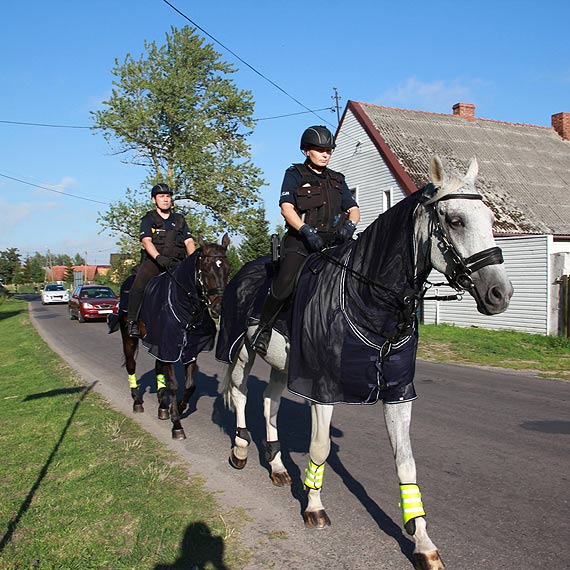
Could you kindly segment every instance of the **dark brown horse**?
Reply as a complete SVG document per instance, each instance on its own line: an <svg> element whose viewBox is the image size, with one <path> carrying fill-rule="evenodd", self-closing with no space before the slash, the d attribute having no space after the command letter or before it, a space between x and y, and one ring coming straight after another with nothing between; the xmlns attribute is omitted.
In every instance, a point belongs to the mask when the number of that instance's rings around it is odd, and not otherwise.
<svg viewBox="0 0 570 570"><path fill-rule="evenodd" d="M158 418L165 420L170 418L172 422L172 438L185 440L186 436L179 420L196 388L195 383L198 352L213 349L216 327L212 319L220 315L222 296L230 274L227 250L230 240L226 233L221 244L207 243L199 239L200 248L177 267L162 274L150 282L146 290L140 316L139 326L143 334L142 343L155 358L155 371L157 380ZM122 337L123 349L133 404L133 412L138 413L144 412L143 397L140 392L136 372L136 358L140 339L129 337L127 330L127 298L134 276L130 276L121 286L121 302L118 322ZM174 368L175 362L181 362L185 369L185 384L182 398L178 402L178 384ZM110 333L118 329L110 324Z"/></svg>

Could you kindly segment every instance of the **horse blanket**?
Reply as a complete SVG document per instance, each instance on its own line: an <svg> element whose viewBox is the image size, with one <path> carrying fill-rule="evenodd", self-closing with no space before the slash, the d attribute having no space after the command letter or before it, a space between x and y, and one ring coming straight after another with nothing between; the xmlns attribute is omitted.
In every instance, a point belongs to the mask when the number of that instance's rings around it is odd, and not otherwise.
<svg viewBox="0 0 570 570"><path fill-rule="evenodd" d="M146 287L140 317L146 328L146 334L141 342L152 356L163 362L180 362L187 364L195 360L200 352L213 350L216 331L216 326L196 288L196 259L199 254L198 250L169 272L165 272L153 278Z"/></svg>
<svg viewBox="0 0 570 570"><path fill-rule="evenodd" d="M247 327L258 323L262 308L276 270L275 265L272 261L271 256L267 255L245 264L232 279L227 286L223 297L219 331L216 347L216 359L226 363L232 362L241 348ZM289 335L290 303L286 303L273 327L287 338Z"/></svg>

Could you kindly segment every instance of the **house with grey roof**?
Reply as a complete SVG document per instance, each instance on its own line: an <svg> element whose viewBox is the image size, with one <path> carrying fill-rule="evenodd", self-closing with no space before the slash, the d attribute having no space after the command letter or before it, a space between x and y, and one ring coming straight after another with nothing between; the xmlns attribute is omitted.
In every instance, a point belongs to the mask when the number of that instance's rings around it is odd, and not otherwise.
<svg viewBox="0 0 570 570"><path fill-rule="evenodd" d="M343 173L361 208L360 232L382 212L429 181L429 164L432 156L439 155L447 170L464 174L471 157L476 156L480 166L476 186L495 215L495 238L503 252L506 268L516 292L506 313L490 317L479 314L472 299L465 295L461 301L424 301L423 318L425 323L449 323L493 329L512 329L541 334L559 334L562 328L561 299L570 295L562 290L563 276L570 275L570 113L553 114L551 128L476 118L474 105L465 103L454 104L452 115L400 109L349 101L336 134L337 147L329 166ZM441 286L439 294L450 294L448 286ZM441 275L433 274L430 281L444 281Z"/></svg>

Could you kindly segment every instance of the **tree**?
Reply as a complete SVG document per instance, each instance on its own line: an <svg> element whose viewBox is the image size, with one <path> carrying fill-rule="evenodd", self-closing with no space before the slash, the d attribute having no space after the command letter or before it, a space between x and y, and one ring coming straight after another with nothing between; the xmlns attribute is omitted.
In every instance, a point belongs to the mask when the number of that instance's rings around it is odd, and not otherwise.
<svg viewBox="0 0 570 570"><path fill-rule="evenodd" d="M0 251L0 281L6 284L12 284L18 282L20 270L21 260L20 262L21 257L17 248L9 248L8 250Z"/></svg>
<svg viewBox="0 0 570 570"><path fill-rule="evenodd" d="M259 257L270 253L270 244L269 225L265 215L265 209L262 207L251 211L245 224L244 233L244 239L239 247L239 256L244 264Z"/></svg>
<svg viewBox="0 0 570 570"><path fill-rule="evenodd" d="M86 261L85 258L78 253L74 256L74 257L70 265L74 265L77 266L82 265L86 265Z"/></svg>
<svg viewBox="0 0 570 570"><path fill-rule="evenodd" d="M257 201L257 191L263 183L260 170L250 161L250 148L246 140L254 125L252 116L254 105L251 92L237 89L228 75L235 72L233 66L221 60L218 53L189 27L180 29L172 28L164 46L158 46L153 42L145 42L145 53L137 61L129 54L121 65L116 59L112 72L116 79L112 93L103 110L93 112L94 129L103 133L107 141L118 145L117 153L124 156L125 161L144 166L148 174L141 194L128 190L125 202L114 203L98 220L101 225L122 238L120 244L126 252L134 249L132 241L138 234L139 217L148 209L149 191L152 184L165 181L172 187L177 198L183 199L190 227L195 218L201 219L207 233L218 233L224 230L239 231L249 210Z"/></svg>

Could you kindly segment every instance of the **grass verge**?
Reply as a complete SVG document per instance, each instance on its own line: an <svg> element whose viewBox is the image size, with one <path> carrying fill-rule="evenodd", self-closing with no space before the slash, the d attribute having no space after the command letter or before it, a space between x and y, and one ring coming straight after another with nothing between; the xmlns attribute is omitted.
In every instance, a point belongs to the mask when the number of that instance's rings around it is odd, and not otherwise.
<svg viewBox="0 0 570 570"><path fill-rule="evenodd" d="M561 337L545 336L514 331L496 331L474 328L463 328L450 325L421 325L419 331L419 344L418 357L426 360L492 366L522 370L532 370L537 372L539 376L570 380L570 339Z"/></svg>
<svg viewBox="0 0 570 570"><path fill-rule="evenodd" d="M223 512L201 482L191 479L185 466L132 420L113 411L105 401L80 382L73 372L41 340L29 321L26 303L12 299L0 304L0 414L2 426L0 433L0 523L3 530L0 540L0 570L36 568L69 570L110 569L162 570L242 568L248 560L248 553L239 543L236 530L240 514Z"/></svg>

